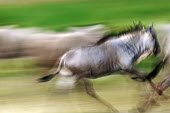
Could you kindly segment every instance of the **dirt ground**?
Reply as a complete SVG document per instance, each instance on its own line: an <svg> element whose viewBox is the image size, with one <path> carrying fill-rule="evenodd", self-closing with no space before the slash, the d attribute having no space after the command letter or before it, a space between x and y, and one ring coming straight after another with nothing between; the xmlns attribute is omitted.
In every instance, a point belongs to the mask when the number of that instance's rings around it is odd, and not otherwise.
<svg viewBox="0 0 170 113"><path fill-rule="evenodd" d="M46 83L37 83L36 80L39 76L24 76L22 77L2 77L0 80L0 113L109 113L108 109L100 103L86 94L84 89L83 86L79 86L69 93L70 94L64 93L60 94L56 92L55 87L55 79L50 82ZM145 98L141 97L142 93L143 94L141 90L137 89L140 88L136 84L136 82L129 83L130 80L124 79L123 78L123 82L113 86L113 84L112 83L104 85L103 84L100 80L95 80L94 83L95 88L99 95L112 104L116 109L120 111L120 113L132 113L130 110L135 108L141 101L140 100ZM159 101L159 105L154 107L154 108L149 110L148 113L169 113L170 109L169 107L170 103L170 99L165 101ZM112 81L114 82L118 82L117 76L116 79Z"/></svg>

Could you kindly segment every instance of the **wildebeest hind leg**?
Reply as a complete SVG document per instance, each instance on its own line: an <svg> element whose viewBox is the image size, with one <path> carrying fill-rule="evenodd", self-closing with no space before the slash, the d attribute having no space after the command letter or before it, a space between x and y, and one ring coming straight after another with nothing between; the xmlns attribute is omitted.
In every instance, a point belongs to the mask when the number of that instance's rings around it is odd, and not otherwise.
<svg viewBox="0 0 170 113"><path fill-rule="evenodd" d="M115 109L112 105L108 103L104 100L99 97L96 93L93 87L93 85L91 81L87 79L82 79L86 90L87 94L91 96L102 103L109 108L110 111L111 109L111 112L118 113L119 113L119 111Z"/></svg>

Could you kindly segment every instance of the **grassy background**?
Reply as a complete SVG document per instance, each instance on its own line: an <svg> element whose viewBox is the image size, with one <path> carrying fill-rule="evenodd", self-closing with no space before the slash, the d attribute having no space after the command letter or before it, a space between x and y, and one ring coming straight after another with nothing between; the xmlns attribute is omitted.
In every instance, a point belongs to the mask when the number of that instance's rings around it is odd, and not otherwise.
<svg viewBox="0 0 170 113"><path fill-rule="evenodd" d="M5 25L14 24L26 27L33 26L45 27L45 28L57 30L62 30L67 27L70 26L79 25L83 25L99 23L105 23L112 27L119 26L126 26L132 23L132 21L141 21L145 24L148 24L152 22L156 23L156 24L163 21L170 21L170 1L168 0L144 0L140 1L136 0L121 0L123 1L117 0L75 0L67 1L69 0L65 0L61 1L42 2L34 3L20 3L16 2L10 4L6 4L4 3L0 5L0 25Z"/></svg>

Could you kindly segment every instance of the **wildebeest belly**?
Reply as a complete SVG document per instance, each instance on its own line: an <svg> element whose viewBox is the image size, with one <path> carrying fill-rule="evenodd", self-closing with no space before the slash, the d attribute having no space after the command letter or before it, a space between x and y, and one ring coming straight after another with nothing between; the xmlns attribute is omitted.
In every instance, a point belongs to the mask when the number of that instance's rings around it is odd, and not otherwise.
<svg viewBox="0 0 170 113"><path fill-rule="evenodd" d="M79 50L68 53L65 59L65 65L75 74L80 75L84 75L89 78L95 78L103 76L106 74L114 72L120 69L118 63L117 64L117 59L116 55L111 57L110 54L106 54L106 52L105 51L101 51L97 49L92 51L91 49L88 49L88 51L85 51Z"/></svg>

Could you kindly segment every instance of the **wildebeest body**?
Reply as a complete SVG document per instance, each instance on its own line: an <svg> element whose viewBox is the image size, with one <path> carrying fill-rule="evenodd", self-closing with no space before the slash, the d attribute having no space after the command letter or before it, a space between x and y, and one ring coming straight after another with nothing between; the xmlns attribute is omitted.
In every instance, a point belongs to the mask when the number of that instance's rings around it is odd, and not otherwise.
<svg viewBox="0 0 170 113"><path fill-rule="evenodd" d="M117 62L118 60L117 48L106 48L107 44L103 44L96 47L95 46L93 47L79 48L75 50L77 51L72 51L68 52L64 58L65 60L65 67L69 68L75 75L82 75L82 74L88 78L95 78L101 75L103 75L117 71L121 68L120 67ZM76 63L75 61L76 59Z"/></svg>
<svg viewBox="0 0 170 113"><path fill-rule="evenodd" d="M115 72L119 70L127 69L131 67L133 62L143 53L146 48L139 48L138 45L139 47L138 42L139 44L141 43L139 39L136 41L134 40L138 38L133 38L133 41L129 41L127 42L123 40L121 40L115 37L111 40L107 41L104 43L99 45L86 47L82 48L75 49L68 52L64 57L64 67L67 68L73 72L74 72L74 75L82 75L87 78L97 78ZM140 35L138 32L137 36ZM135 34L134 37L136 37ZM136 52L137 50L137 54Z"/></svg>

